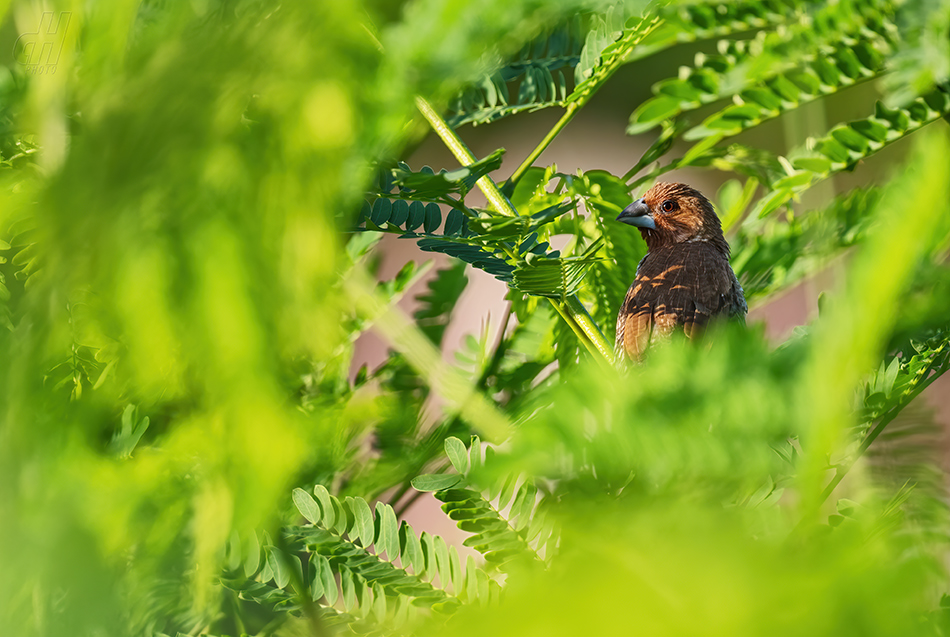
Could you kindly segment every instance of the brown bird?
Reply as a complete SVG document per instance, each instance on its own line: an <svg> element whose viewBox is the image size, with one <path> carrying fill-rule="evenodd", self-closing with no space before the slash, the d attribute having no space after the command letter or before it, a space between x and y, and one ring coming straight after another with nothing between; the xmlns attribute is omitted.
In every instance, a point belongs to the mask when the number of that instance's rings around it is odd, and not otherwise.
<svg viewBox="0 0 950 637"><path fill-rule="evenodd" d="M724 237L720 221L708 199L695 189L680 183L657 183L641 198L624 209L617 220L639 228L649 250L638 266L636 276L619 311L616 330L616 356L640 361L650 344L668 336L680 325L690 339L697 337L712 318L723 316L744 321L748 310L742 289L729 263L730 249Z"/></svg>

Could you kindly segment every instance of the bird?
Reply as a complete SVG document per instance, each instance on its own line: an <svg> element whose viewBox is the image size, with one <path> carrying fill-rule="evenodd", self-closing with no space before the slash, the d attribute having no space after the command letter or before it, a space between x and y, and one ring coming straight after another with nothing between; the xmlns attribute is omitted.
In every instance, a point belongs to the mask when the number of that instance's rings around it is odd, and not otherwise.
<svg viewBox="0 0 950 637"><path fill-rule="evenodd" d="M618 360L641 362L650 345L668 337L680 326L690 340L697 339L710 321L722 317L734 319L744 324L748 309L742 288L729 262L730 248L723 234L721 223L710 201L699 191L685 184L659 182L621 212L616 220L638 228L649 249L637 268L636 275L618 312L615 349Z"/></svg>

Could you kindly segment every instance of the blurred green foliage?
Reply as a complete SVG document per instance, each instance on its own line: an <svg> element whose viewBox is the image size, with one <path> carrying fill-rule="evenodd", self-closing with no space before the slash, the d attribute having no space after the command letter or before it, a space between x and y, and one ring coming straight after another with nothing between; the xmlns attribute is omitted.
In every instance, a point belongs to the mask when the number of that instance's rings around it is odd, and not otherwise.
<svg viewBox="0 0 950 637"><path fill-rule="evenodd" d="M111 1L57 6L72 18L55 33L33 2L0 3L11 53L0 79L0 634L20 635L585 634L947 634L947 499L914 399L950 367L947 249L950 244L950 3L770 0L684 3L417 0L406 4ZM719 329L700 345L675 341L633 370L617 370L602 345L645 247L613 217L650 182L684 166L730 172L716 202L733 246L733 264L753 305L836 263L844 274L817 321L774 349L758 327ZM621 67L691 41L718 39L714 50L653 87L653 97L631 107L630 134L652 131L651 146L625 175L534 165L543 150ZM748 145L741 132L869 81L883 96L858 119L819 131L782 155ZM507 283L510 310L499 338L471 335L455 366L444 362L438 348L472 266ZM563 116L528 157L466 157L463 127L549 107ZM431 279L412 318L394 305L427 270L412 264L378 284L376 244L384 231L455 259ZM890 177L808 209L796 203L804 192L908 137L914 149ZM461 548L401 520L410 504L429 491L468 537ZM431 124L463 164L438 172L401 162ZM354 370L354 342L372 328L392 346L381 366ZM474 208L465 197L478 186L490 205Z"/></svg>

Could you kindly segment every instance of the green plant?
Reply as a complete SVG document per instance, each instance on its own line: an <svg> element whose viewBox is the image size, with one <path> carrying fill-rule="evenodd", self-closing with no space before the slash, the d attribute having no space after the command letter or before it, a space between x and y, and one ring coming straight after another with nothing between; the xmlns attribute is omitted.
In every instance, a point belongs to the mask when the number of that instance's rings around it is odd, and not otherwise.
<svg viewBox="0 0 950 637"><path fill-rule="evenodd" d="M0 520L0 624L21 635L186 634L193 635L400 634L946 634L946 499L910 404L950 367L946 251L950 243L949 4L936 3L762 1L677 3L413 1L396 12L382 3L273 5L240 1L86 7L52 76L33 77L14 62L0 82ZM717 328L701 346L675 341L624 373L612 365L611 327L644 246L615 216L653 180L681 168L710 168L730 174L715 199L733 248L733 264L752 307L829 267L840 273L841 288L822 297L820 317L774 348L758 326ZM629 134L651 134L650 147L625 173L535 165L544 150L622 68L647 60L663 69L676 47L705 41L708 47L631 107ZM504 281L510 308L497 338L471 335L457 365L446 364L439 349L471 266ZM562 115L526 157L512 159L501 150L476 159L463 143L468 128L543 108ZM750 132L846 93L864 112L780 153L752 146ZM411 318L396 304L429 268L411 263L379 283L377 246L386 232L452 259L434 275ZM431 492L466 537L461 547L403 520L409 505ZM430 127L461 164L438 171L400 161ZM392 347L382 365L354 370L355 341L372 329ZM894 166L858 189L841 175L862 175L871 156ZM33 14L16 2L16 31L31 34ZM879 444L907 434L900 455ZM485 194L487 208L469 204L475 187Z"/></svg>

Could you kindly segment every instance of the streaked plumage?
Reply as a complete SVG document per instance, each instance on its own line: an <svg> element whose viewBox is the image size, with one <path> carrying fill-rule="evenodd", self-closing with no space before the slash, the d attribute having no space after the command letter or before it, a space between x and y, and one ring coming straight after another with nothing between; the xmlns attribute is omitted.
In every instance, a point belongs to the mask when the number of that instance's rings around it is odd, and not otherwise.
<svg viewBox="0 0 950 637"><path fill-rule="evenodd" d="M643 197L626 208L617 219L638 227L648 247L648 253L639 264L636 276L619 311L616 332L616 354L639 362L651 343L669 336L677 326L682 326L687 336L695 338L712 318L723 316L744 321L748 309L742 289L729 263L730 249L723 235L721 224L710 202L699 192L685 184L657 183Z"/></svg>

